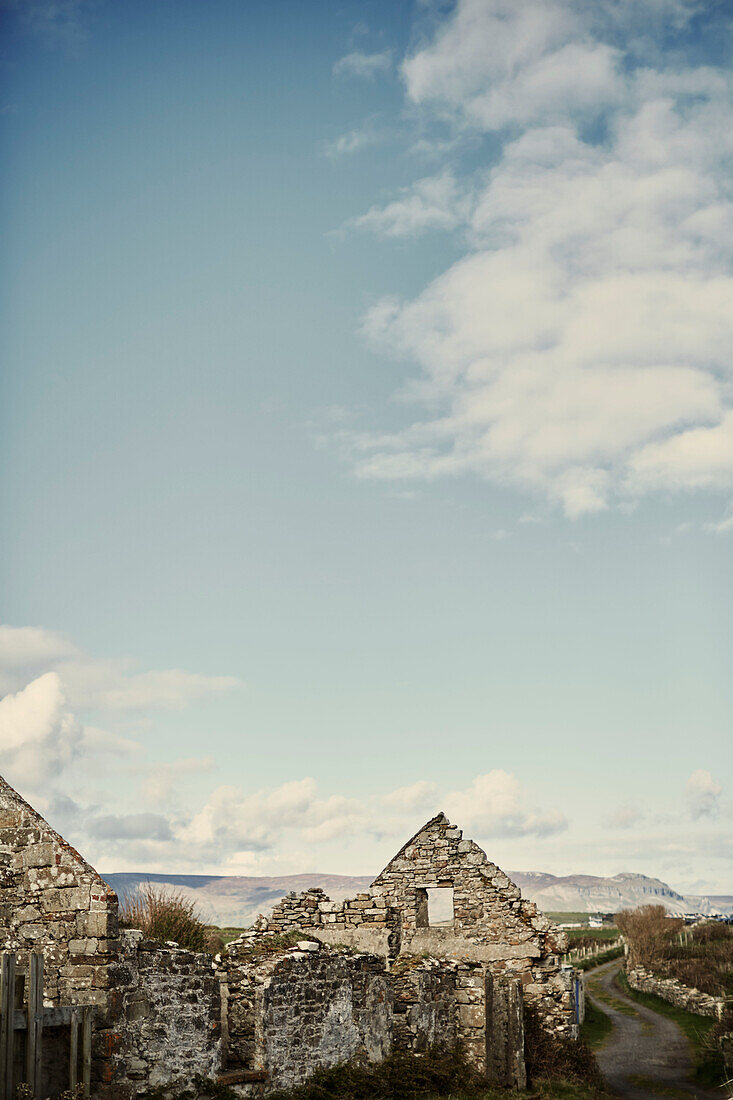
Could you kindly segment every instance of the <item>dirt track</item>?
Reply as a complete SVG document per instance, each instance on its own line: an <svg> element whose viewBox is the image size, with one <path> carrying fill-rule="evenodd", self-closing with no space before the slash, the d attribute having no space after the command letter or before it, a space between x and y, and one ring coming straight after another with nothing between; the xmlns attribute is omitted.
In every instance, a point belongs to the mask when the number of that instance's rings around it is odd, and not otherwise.
<svg viewBox="0 0 733 1100"><path fill-rule="evenodd" d="M613 983L621 964L616 960L585 975L586 994L594 1005L610 1017L614 1026L613 1032L595 1055L609 1091L631 1100L651 1100L655 1097L698 1097L702 1100L721 1095L698 1088L691 1081L693 1067L688 1040L679 1027L672 1021L637 1003L626 996Z"/></svg>

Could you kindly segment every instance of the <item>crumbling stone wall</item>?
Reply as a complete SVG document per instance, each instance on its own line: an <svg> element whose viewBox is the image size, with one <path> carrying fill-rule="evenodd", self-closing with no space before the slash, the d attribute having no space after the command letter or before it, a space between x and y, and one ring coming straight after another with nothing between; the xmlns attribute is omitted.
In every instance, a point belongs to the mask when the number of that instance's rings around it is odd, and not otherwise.
<svg viewBox="0 0 733 1100"><path fill-rule="evenodd" d="M0 776L0 947L17 952L19 967L26 968L28 951L42 950L44 955L45 983L44 995L47 1002L60 1005L91 1004L106 1008L109 1001L108 965L118 949L117 897L91 866L61 837Z"/></svg>
<svg viewBox="0 0 733 1100"><path fill-rule="evenodd" d="M248 937L230 944L225 958L228 1029L225 1068L264 1072L268 1089L290 1087L303 1081L316 1070L359 1057L378 1063L389 1053L392 1043L392 1014L391 991L383 958L326 947L314 941L304 941L294 948L268 955L260 943Z"/></svg>
<svg viewBox="0 0 733 1100"><path fill-rule="evenodd" d="M712 996L701 991L684 985L676 979L664 978L657 976L641 967L635 967L627 970L627 979L631 988L643 992L653 994L676 1006L694 1014L720 1019L723 1015L726 1003L725 998Z"/></svg>
<svg viewBox="0 0 733 1100"><path fill-rule="evenodd" d="M399 913L388 906L386 898L374 898L370 893L360 893L355 898L337 902L330 900L321 888L313 888L298 895L291 891L273 910L269 918L263 918L255 925L258 929L284 933L299 928L318 929L318 939L322 942L351 947L370 953L374 953L393 958L399 953L400 937Z"/></svg>
<svg viewBox="0 0 733 1100"><path fill-rule="evenodd" d="M141 933L119 933L117 896L99 875L4 779L0 778L0 949L16 952L19 971L26 970L29 951L42 951L44 958L44 1000L47 1005L95 1005L91 1095L108 1100L129 1100L139 1089L171 1079L184 1081L190 1072L212 1072L218 1065L220 1000L211 958L143 942ZM46 1045L50 1052L57 1037L48 1035Z"/></svg>
<svg viewBox="0 0 733 1100"><path fill-rule="evenodd" d="M457 968L437 960L403 956L395 964L390 972L390 978L393 986L394 1044L396 1048L413 1050L419 1052L437 1046L452 1047L457 1040Z"/></svg>
<svg viewBox="0 0 733 1100"><path fill-rule="evenodd" d="M283 932L299 927L312 928L320 938L384 954L392 962L402 954L412 956L429 955L437 958L483 964L498 981L520 980L524 999L536 1008L545 1028L553 1033L577 1036L572 989L562 971L562 954L567 948L567 937L544 916L532 902L522 899L520 890L486 855L474 841L464 839L461 831L440 813L408 841L372 884L370 891L342 903L331 902L320 889L287 896L260 927ZM452 888L455 917L449 926L431 928L428 923L427 889Z"/></svg>
<svg viewBox="0 0 733 1100"><path fill-rule="evenodd" d="M112 1070L107 1083L109 1096L125 1100L151 1087L177 1084L189 1086L195 1074L210 1076L219 1072L221 1065L221 1008L219 982L210 954L192 952L144 939L141 931L127 930L121 934L121 953L112 975L114 981L115 1017L111 1026L99 1030L95 1037L96 1047L107 1051Z"/></svg>

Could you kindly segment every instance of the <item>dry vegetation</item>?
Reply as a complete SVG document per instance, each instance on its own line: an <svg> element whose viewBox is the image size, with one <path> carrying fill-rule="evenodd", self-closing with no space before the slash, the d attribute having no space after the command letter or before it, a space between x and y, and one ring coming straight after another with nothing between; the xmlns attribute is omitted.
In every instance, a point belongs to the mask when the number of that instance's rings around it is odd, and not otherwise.
<svg viewBox="0 0 733 1100"><path fill-rule="evenodd" d="M675 978L683 984L714 996L730 996L733 992L733 927L717 922L709 922L685 929L682 920L668 917L663 906L647 905L635 910L625 910L616 915L617 924L629 942L629 960L631 966L639 965L662 977Z"/></svg>
<svg viewBox="0 0 733 1100"><path fill-rule="evenodd" d="M147 938L163 943L173 941L183 948L195 951L219 951L223 942L215 932L201 920L194 903L179 892L147 882L140 887L137 893L125 899L120 907L120 923L122 927L141 930Z"/></svg>

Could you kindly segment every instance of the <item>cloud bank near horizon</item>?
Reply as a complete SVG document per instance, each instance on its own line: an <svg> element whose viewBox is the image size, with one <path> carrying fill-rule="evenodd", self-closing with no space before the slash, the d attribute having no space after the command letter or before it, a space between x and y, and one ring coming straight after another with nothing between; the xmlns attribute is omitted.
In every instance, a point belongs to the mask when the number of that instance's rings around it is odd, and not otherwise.
<svg viewBox="0 0 733 1100"><path fill-rule="evenodd" d="M402 64L406 110L424 126L441 127L449 164L349 222L347 228L405 240L436 230L460 233L465 254L410 300L385 296L365 314L362 331L378 350L418 367L399 397L419 410L397 430L342 434L359 476L388 481L426 481L469 474L550 502L572 517L635 504L649 494L699 492L733 495L733 209L730 164L733 147L733 82L727 70L685 60L679 40L701 5L681 0L588 3L583 0L462 0ZM484 165L461 171L460 149L484 141Z"/></svg>
<svg viewBox="0 0 733 1100"><path fill-rule="evenodd" d="M548 863L547 841L580 854L565 792L556 790L556 807L544 808L516 775L497 766L474 775L457 789L424 777L406 786L353 796L343 792L323 793L313 776L289 778L275 787L252 789L217 779L217 763L208 756L151 761L138 732L142 698L136 679L154 674L129 673L134 711L123 682L109 688L110 665L84 654L66 638L44 629L1 627L0 634L0 678L6 684L33 673L26 684L0 698L0 773L96 864L108 869L246 874L288 873L310 869L341 851L360 861L354 872L409 836L416 827L441 809L482 845L520 852L531 842L535 862ZM636 833L625 838L643 817L650 861L710 847L710 831L731 814L722 784L707 769L695 769L679 794L680 812L661 820L628 805L608 814L603 832L618 839L618 853L639 847ZM214 693L239 681L211 676L181 683L181 695L172 700L168 689L145 696L148 712L184 705L196 697L204 679ZM79 667L87 669L95 688L87 691L80 678ZM208 788L203 795L191 792L190 782L203 780ZM73 689L64 682L68 660ZM115 663L111 670L124 681L126 676ZM104 728L105 719L116 725L112 732ZM107 687L98 691L100 675Z"/></svg>

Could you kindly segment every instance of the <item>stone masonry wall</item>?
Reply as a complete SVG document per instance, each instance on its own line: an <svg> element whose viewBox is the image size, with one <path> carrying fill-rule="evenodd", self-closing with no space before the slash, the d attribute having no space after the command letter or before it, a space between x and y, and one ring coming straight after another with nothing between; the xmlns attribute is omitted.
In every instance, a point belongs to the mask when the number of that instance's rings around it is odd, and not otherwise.
<svg viewBox="0 0 733 1100"><path fill-rule="evenodd" d="M653 994L684 1010L699 1015L721 1019L726 1005L725 998L716 997L686 986L675 979L661 978L640 967L627 970L627 979L631 988L643 992Z"/></svg>
<svg viewBox="0 0 733 1100"><path fill-rule="evenodd" d="M283 933L299 928L318 929L318 939L324 942L358 948L367 952L393 957L398 954L400 943L400 923L397 911L389 907L387 898L374 898L370 893L360 893L355 898L337 902L331 901L320 888L313 888L298 895L290 892L273 910L269 918L263 918L256 927Z"/></svg>
<svg viewBox="0 0 733 1100"><path fill-rule="evenodd" d="M567 937L530 902L522 899L520 890L472 840L464 840L461 832L440 813L409 840L373 883L370 891L342 903L331 902L320 889L286 897L261 926L277 932L301 927L313 929L318 938L384 954L391 962L402 954L484 964L498 981L520 980L525 1001L535 1007L546 1029L558 1034L577 1036L572 992L562 971L561 955L567 948ZM426 889L443 887L453 889L454 919L449 927L429 927Z"/></svg>
<svg viewBox="0 0 733 1100"><path fill-rule="evenodd" d="M373 1062L381 1061L390 1051L392 1043L392 1015L391 992L383 959L369 955L355 955L310 941L269 956L247 939L230 944L225 961L228 1011L226 1070L243 1069L265 1071L268 1089L290 1087L308 1078L315 1070L360 1057Z"/></svg>
<svg viewBox="0 0 733 1100"><path fill-rule="evenodd" d="M111 1026L95 1033L95 1046L107 1051L112 1070L107 1083L107 1097L126 1100L151 1087L176 1084L189 1086L195 1074L206 1076L218 1073L221 1065L221 1005L218 981L211 954L197 953L143 939L141 931L129 930L121 934L121 954L112 976L115 987L115 1019Z"/></svg>
<svg viewBox="0 0 733 1100"><path fill-rule="evenodd" d="M45 822L4 780L0 777L0 947L18 952L18 966L26 967L28 951L39 950L44 954L45 981L44 998L50 1004L94 1004L106 1009L109 999L108 965L118 950L117 897L92 867Z"/></svg>
<svg viewBox="0 0 733 1100"><path fill-rule="evenodd" d="M404 957L396 962L389 975L393 986L394 1044L396 1048L420 1052L436 1046L452 1047L457 1038L456 988L457 984L456 967L430 959Z"/></svg>
<svg viewBox="0 0 733 1100"><path fill-rule="evenodd" d="M31 950L44 953L44 1001L46 1005L95 1005L91 1096L106 1100L127 1100L145 1085L162 1082L166 1072L175 1080L193 1072L208 1072L218 1064L220 999L211 958L142 942L142 933L118 933L118 898L99 875L57 832L0 777L0 950L16 952L18 969L23 973Z"/></svg>

